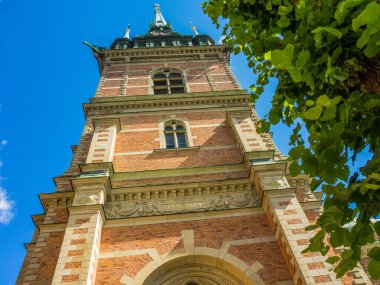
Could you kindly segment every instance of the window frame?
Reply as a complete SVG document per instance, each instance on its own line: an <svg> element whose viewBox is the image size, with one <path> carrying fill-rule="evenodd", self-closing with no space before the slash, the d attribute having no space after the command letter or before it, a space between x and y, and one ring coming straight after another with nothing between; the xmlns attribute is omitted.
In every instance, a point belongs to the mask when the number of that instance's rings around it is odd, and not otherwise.
<svg viewBox="0 0 380 285"><path fill-rule="evenodd" d="M180 149L189 147L189 142L187 134L186 125L186 124L180 121L176 120L171 120L164 123L164 129L163 129L165 144L165 148L168 149ZM173 141L173 147L168 147L167 135L172 135ZM179 142L178 135L179 134L183 134L184 136L185 141L185 145ZM181 126L181 129L176 128Z"/></svg>
<svg viewBox="0 0 380 285"><path fill-rule="evenodd" d="M162 94L180 94L187 93L186 83L185 78L183 74L180 70L174 69L160 68L162 69L155 70L151 77L152 83L153 94L157 95ZM158 75L163 75L159 77L155 77ZM163 81L167 84L162 84Z"/></svg>

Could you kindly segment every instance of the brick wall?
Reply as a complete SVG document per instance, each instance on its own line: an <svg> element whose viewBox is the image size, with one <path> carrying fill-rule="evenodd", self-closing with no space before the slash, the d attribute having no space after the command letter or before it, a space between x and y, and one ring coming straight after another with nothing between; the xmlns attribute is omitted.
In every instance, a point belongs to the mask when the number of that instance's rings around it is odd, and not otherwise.
<svg viewBox="0 0 380 285"><path fill-rule="evenodd" d="M199 248L206 252L207 248L219 250L226 246L226 252L250 266L255 263L260 265L257 273L266 284L275 284L280 281L292 280L273 233L265 214L258 214L236 217L220 218L179 222L110 228L104 228L102 234L100 255L98 265L96 284L117 284L125 274L132 279L148 264L152 261L150 252L155 252L160 256L164 256L174 251L183 249L184 245L183 236L183 231L194 231L194 246ZM227 247L225 243L231 243Z"/></svg>
<svg viewBox="0 0 380 285"><path fill-rule="evenodd" d="M225 112L218 112L174 113L166 115L146 115L137 117L131 116L126 116L121 119L121 131L118 133L115 148L115 152L113 161L116 172L140 171L146 170L195 167L242 163L243 157L238 145L231 127L225 124ZM195 146L199 146L201 149L167 151L161 152L155 152L154 150L160 148L160 135L159 124L171 119L186 120L189 124L191 136Z"/></svg>
<svg viewBox="0 0 380 285"><path fill-rule="evenodd" d="M30 263L25 264L25 268L22 268L26 271L21 272L16 284L51 284L61 247L64 236L64 232L58 231L56 232L46 232L40 233L32 250L30 252L28 249L28 254L27 259Z"/></svg>
<svg viewBox="0 0 380 285"><path fill-rule="evenodd" d="M44 222L44 224L66 223L67 223L68 219L68 211L66 207L59 206L59 207L50 206L47 211Z"/></svg>
<svg viewBox="0 0 380 285"><path fill-rule="evenodd" d="M194 62L181 62L183 63L174 62L166 64L161 63L151 64L126 64L107 66L104 70L95 96L100 97L131 96L152 94L151 83L151 72L158 68L177 68L182 70L186 78L188 88L187 92L203 92L214 91L233 90L240 89L239 85L226 62L218 60L203 60Z"/></svg>

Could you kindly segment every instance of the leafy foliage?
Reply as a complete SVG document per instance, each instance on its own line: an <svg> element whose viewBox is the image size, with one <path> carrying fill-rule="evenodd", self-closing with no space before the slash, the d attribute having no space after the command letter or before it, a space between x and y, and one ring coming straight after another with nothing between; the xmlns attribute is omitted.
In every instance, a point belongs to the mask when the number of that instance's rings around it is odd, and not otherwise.
<svg viewBox="0 0 380 285"><path fill-rule="evenodd" d="M251 86L254 101L261 95L270 78L278 78L278 84L268 116L261 121L260 131L268 132L271 124L282 122L293 127L293 134L290 138L291 149L289 153L290 171L293 176L303 172L313 178L311 185L313 190L321 185L325 197L324 212L313 229L318 228L319 232L311 241L308 251L318 251L325 255L330 247L324 243L325 237L329 237L331 246L344 248L340 257L330 257L327 261L335 265L335 271L339 277L356 266L361 257L360 249L365 244L374 242L375 232L380 233L380 222L373 223L373 219L379 217L380 207L380 158L379 153L380 113L380 4L376 0L210 0L203 4L203 11L219 26L219 18L229 19L224 27L225 43L236 53L243 52L248 60L248 64L258 76L256 83ZM373 157L360 169L361 173L350 173L348 163L355 160L357 155L368 149ZM380 266L379 247L370 252L369 271L373 278L379 278ZM303 127L309 132L308 148L300 133ZM343 226L354 221L354 226L350 228Z"/></svg>

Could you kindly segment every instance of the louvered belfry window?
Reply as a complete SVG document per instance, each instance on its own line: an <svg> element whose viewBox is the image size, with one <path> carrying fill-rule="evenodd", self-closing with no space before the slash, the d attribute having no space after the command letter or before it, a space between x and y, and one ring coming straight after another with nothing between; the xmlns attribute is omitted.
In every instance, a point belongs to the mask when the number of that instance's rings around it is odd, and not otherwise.
<svg viewBox="0 0 380 285"><path fill-rule="evenodd" d="M184 148L188 146L186 135L186 128L184 123L179 121L171 120L173 121L166 122L164 126L164 131L166 148L169 149L180 148Z"/></svg>
<svg viewBox="0 0 380 285"><path fill-rule="evenodd" d="M156 72L152 77L154 94L170 94L185 93L185 87L183 77L181 73L177 71L173 71L169 69L164 69Z"/></svg>

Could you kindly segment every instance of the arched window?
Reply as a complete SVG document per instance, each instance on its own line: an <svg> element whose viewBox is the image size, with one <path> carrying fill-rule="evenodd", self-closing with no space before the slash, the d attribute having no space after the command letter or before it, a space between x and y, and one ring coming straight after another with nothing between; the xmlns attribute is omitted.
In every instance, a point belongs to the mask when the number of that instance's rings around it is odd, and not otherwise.
<svg viewBox="0 0 380 285"><path fill-rule="evenodd" d="M155 94L168 94L185 93L185 88L182 74L177 71L174 71L170 69L163 69L156 71L156 73L152 75L154 95Z"/></svg>
<svg viewBox="0 0 380 285"><path fill-rule="evenodd" d="M165 144L167 149L182 148L184 148L188 146L186 135L186 128L184 123L182 122L172 120L165 123L164 128Z"/></svg>

